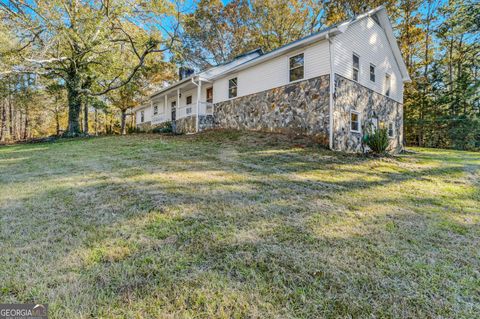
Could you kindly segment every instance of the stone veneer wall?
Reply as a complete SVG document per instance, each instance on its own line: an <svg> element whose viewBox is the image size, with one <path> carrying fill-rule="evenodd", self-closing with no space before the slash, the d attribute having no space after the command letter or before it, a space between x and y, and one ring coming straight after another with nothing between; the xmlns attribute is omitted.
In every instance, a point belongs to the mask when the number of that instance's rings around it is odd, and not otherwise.
<svg viewBox="0 0 480 319"><path fill-rule="evenodd" d="M201 131L215 128L215 123L214 116L212 115L200 115L199 120L199 130Z"/></svg>
<svg viewBox="0 0 480 319"><path fill-rule="evenodd" d="M180 119L175 120L174 129L177 134L195 133L196 131L196 117L195 115L191 115Z"/></svg>
<svg viewBox="0 0 480 319"><path fill-rule="evenodd" d="M175 129L175 133L179 134L194 133L196 132L196 115L192 115L187 117L176 120L174 125ZM213 115L200 115L199 120L199 131L201 131L214 128L214 120Z"/></svg>
<svg viewBox="0 0 480 319"><path fill-rule="evenodd" d="M137 125L137 129L139 129L141 131L149 131L152 127L151 123L149 120L148 122L138 123Z"/></svg>
<svg viewBox="0 0 480 319"><path fill-rule="evenodd" d="M333 146L335 150L354 152L362 152L362 133L350 132L350 111L352 110L360 112L361 118L362 131L364 130L365 124L374 118L378 118L379 126L383 121L387 126L389 121L393 121L395 128L394 137L390 139L390 148L392 152L398 152L402 149L403 131L403 105L386 96L375 92L351 80L345 78L336 74L335 79L334 112L333 118L334 120L334 131Z"/></svg>
<svg viewBox="0 0 480 319"><path fill-rule="evenodd" d="M215 128L230 128L242 130L254 130L314 136L321 144L328 145L329 105L329 74L320 77L289 84L284 86L215 104L214 111Z"/></svg>

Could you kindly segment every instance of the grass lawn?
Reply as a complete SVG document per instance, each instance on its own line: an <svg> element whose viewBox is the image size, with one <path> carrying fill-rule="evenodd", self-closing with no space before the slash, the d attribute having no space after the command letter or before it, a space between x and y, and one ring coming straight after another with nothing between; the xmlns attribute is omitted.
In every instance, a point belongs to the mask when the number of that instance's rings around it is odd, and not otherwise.
<svg viewBox="0 0 480 319"><path fill-rule="evenodd" d="M278 135L231 132L211 132L194 136L176 136L142 135L71 140L54 143L0 147L0 303L36 302L49 304L51 318L125 317L134 318L480 318L480 153L413 148L414 153L383 159L335 153Z"/></svg>

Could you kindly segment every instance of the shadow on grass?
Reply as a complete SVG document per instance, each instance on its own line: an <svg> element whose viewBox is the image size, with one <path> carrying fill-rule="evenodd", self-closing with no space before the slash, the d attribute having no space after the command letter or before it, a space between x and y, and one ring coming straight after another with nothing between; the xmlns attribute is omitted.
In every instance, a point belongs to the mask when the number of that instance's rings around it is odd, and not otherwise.
<svg viewBox="0 0 480 319"><path fill-rule="evenodd" d="M244 144L241 135L211 135L201 136L199 144L191 145L190 138L141 141L122 140L124 150L88 150L78 157L72 157L81 147L64 151L60 148L37 157L52 173L42 179L42 184L1 204L4 223L1 233L5 251L1 256L2 283L0 292L1 300L49 302L54 317L116 316L285 317L435 317L472 316L479 311L477 278L479 225L431 213L432 209L454 210L456 203L446 200L479 200L473 191L450 195L442 193L442 198L415 195L415 189L391 194L389 188L418 180L420 188L465 173L465 166L455 161L452 165L412 170L397 163L333 153L309 147L299 148L290 143L268 140ZM11 187L36 183L43 172L40 165L27 169L37 176L21 173L7 176ZM66 153L65 167L58 169L49 160ZM473 161L467 169L478 172L479 166ZM86 146L95 149L105 144L95 142ZM16 172L21 172L22 164L16 163ZM444 161L434 155L429 161ZM386 196L372 196L383 190Z"/></svg>

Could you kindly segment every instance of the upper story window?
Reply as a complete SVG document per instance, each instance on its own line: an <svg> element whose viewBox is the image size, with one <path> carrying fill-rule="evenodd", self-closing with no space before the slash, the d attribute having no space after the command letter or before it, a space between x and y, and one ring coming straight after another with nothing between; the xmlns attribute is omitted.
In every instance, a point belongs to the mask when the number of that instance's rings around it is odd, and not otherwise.
<svg viewBox="0 0 480 319"><path fill-rule="evenodd" d="M207 88L206 93L206 102L209 103L213 103L213 87L209 87L211 88Z"/></svg>
<svg viewBox="0 0 480 319"><path fill-rule="evenodd" d="M376 78L375 80L375 65L371 64L370 65L370 81L375 82Z"/></svg>
<svg viewBox="0 0 480 319"><path fill-rule="evenodd" d="M140 116L140 122L143 123L144 121L144 111L141 111Z"/></svg>
<svg viewBox="0 0 480 319"><path fill-rule="evenodd" d="M237 93L238 83L237 78L233 78L229 80L228 85L228 96L229 98L233 98L237 97Z"/></svg>
<svg viewBox="0 0 480 319"><path fill-rule="evenodd" d="M158 114L158 105L155 105L153 109L153 114L156 115Z"/></svg>
<svg viewBox="0 0 480 319"><path fill-rule="evenodd" d="M391 90L391 76L388 74L386 74L385 77L385 94L386 96L390 96Z"/></svg>
<svg viewBox="0 0 480 319"><path fill-rule="evenodd" d="M290 82L303 79L304 77L304 54L302 53L297 55L289 58L289 76Z"/></svg>
<svg viewBox="0 0 480 319"><path fill-rule="evenodd" d="M360 64L359 59L360 59L358 55L357 54L353 54L352 58L353 60L352 78L354 81L358 81L359 79L359 72Z"/></svg>
<svg viewBox="0 0 480 319"><path fill-rule="evenodd" d="M350 114L350 131L360 133L361 123L360 117L360 113L356 111L351 111Z"/></svg>
<svg viewBox="0 0 480 319"><path fill-rule="evenodd" d="M192 96L190 95L191 96L187 96L186 99L186 103L187 105L191 105L192 103Z"/></svg>

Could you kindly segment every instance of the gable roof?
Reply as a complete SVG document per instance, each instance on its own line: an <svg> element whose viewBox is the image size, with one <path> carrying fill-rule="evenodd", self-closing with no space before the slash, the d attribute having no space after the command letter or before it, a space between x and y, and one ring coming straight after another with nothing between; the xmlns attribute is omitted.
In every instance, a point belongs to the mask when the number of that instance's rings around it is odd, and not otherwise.
<svg viewBox="0 0 480 319"><path fill-rule="evenodd" d="M269 52L247 61L234 67L230 68L226 71L216 75L209 80L212 80L242 70L284 54L298 49L318 41L327 39L330 37L343 33L353 24L368 17L376 15L381 26L384 30L398 66L402 75L402 81L410 81L407 69L399 48L385 7L383 5L345 21L323 29L317 32L287 44Z"/></svg>
<svg viewBox="0 0 480 319"><path fill-rule="evenodd" d="M171 85L156 92L149 97L152 98L189 81L196 78L207 81L214 80L250 67L311 44L345 32L351 25L368 17L377 17L379 23L384 30L395 59L401 73L403 82L410 82L408 71L397 42L385 6L380 6L376 8L345 21L323 29L300 39L296 40L264 54L261 49L256 49L242 54L236 57L232 60L218 65L201 72L196 73L189 77L176 82Z"/></svg>

